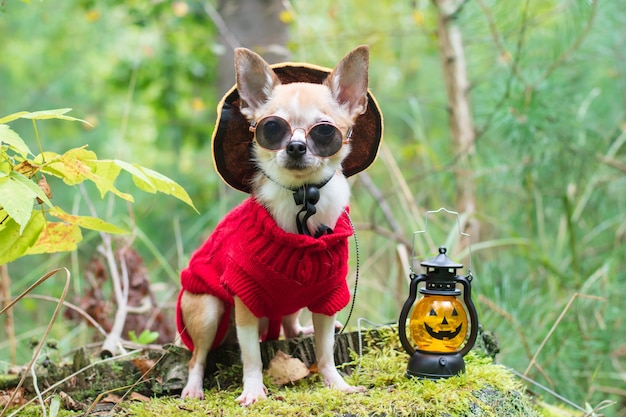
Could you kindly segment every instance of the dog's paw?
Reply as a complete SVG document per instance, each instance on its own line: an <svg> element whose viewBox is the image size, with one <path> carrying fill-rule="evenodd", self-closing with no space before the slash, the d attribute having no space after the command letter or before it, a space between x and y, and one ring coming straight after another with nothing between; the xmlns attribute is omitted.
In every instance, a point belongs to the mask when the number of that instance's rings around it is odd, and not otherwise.
<svg viewBox="0 0 626 417"><path fill-rule="evenodd" d="M353 386L346 383L343 379L333 384L327 385L329 388L337 390L345 393L349 393L366 392L367 388L363 386Z"/></svg>
<svg viewBox="0 0 626 417"><path fill-rule="evenodd" d="M350 393L365 392L367 391L367 388L364 386L357 386L347 385L347 386L340 389L339 390L346 393Z"/></svg>
<svg viewBox="0 0 626 417"><path fill-rule="evenodd" d="M262 383L259 385L255 384L254 386L244 386L243 392L235 401L244 406L248 406L257 402L260 400L263 400L267 398L267 389Z"/></svg>
<svg viewBox="0 0 626 417"><path fill-rule="evenodd" d="M203 380L204 368L194 367L189 373L188 381L181 394L181 399L191 398L205 399L203 388Z"/></svg>
<svg viewBox="0 0 626 417"><path fill-rule="evenodd" d="M367 391L366 387L362 386L353 386L347 383L341 376L336 369L334 367L324 370L320 369L320 372L323 376L325 385L330 388L343 392L348 393L363 392Z"/></svg>
<svg viewBox="0 0 626 417"><path fill-rule="evenodd" d="M181 394L181 399L190 398L204 399L205 397L202 387L199 388L201 389L197 389L197 387L189 387L189 385L187 385L183 390Z"/></svg>

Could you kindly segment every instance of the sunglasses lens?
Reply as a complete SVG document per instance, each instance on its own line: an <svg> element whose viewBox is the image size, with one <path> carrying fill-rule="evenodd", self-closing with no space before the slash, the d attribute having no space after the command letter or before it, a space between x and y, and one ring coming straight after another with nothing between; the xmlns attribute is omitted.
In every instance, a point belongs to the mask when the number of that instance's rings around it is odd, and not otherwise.
<svg viewBox="0 0 626 417"><path fill-rule="evenodd" d="M260 122L256 130L256 139L260 146L269 150L278 150L284 147L286 141L288 141L291 131L290 127L286 121L280 118L274 117L268 117Z"/></svg>
<svg viewBox="0 0 626 417"><path fill-rule="evenodd" d="M312 127L309 132L309 137L311 140L309 144L312 152L319 156L324 157L331 156L338 152L342 145L342 136L339 130L334 125L326 123L321 123Z"/></svg>

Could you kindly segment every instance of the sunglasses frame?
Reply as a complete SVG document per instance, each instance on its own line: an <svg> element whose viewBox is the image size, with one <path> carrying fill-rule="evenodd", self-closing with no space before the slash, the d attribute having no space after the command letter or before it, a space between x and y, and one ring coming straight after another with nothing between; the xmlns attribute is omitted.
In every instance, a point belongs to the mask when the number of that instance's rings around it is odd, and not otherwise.
<svg viewBox="0 0 626 417"><path fill-rule="evenodd" d="M307 129L300 127L293 128L287 120L279 116L273 115L266 116L257 121L252 122L249 127L249 131L254 134L254 140L265 150L273 152L277 152L285 149L292 140L295 131L300 130L304 131L306 147L315 155L321 157L331 157L339 152L343 145L349 144L352 138L352 128L349 129L345 137L343 133L335 124L328 122L322 122L316 123ZM285 145L277 149L270 149L263 146L256 138L256 133L257 127L263 123L266 119L278 119L284 122L289 128L289 140L285 142ZM342 137L341 144L334 153L325 156L319 155L311 149L308 142L311 130L320 125L329 125L335 128Z"/></svg>

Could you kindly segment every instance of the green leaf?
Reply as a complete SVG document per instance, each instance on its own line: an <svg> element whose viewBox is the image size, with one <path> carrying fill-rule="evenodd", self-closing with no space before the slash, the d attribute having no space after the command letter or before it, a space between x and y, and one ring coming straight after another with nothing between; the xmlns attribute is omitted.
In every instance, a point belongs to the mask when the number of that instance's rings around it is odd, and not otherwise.
<svg viewBox="0 0 626 417"><path fill-rule="evenodd" d="M20 233L26 225L30 218L34 202L34 193L32 193L12 177L16 174L12 172L10 176L0 178L0 205L7 213L20 227Z"/></svg>
<svg viewBox="0 0 626 417"><path fill-rule="evenodd" d="M64 115L73 109L70 108L65 108L61 109L57 109L32 112L20 113L19 118L36 120L59 119L71 121L77 121L85 123L91 126L87 121L69 116Z"/></svg>
<svg viewBox="0 0 626 417"><path fill-rule="evenodd" d="M19 118L23 115L30 113L26 111L22 111L20 112L14 113L10 115L0 118L0 123L6 123L10 122Z"/></svg>
<svg viewBox="0 0 626 417"><path fill-rule="evenodd" d="M0 206L4 208L9 216L15 220L23 229L30 218L33 207L35 197L39 197L44 203L51 207L53 205L40 187L31 180L18 172L12 171L8 176L0 178Z"/></svg>
<svg viewBox="0 0 626 417"><path fill-rule="evenodd" d="M36 157L33 162L41 164L41 170L50 174L59 176L67 185L77 185L88 179L93 179L95 176L90 165L92 161L97 159L95 152L86 150L84 147L72 149L63 154L54 156L54 154L49 153L45 153ZM45 157L46 162L43 161Z"/></svg>
<svg viewBox="0 0 626 417"><path fill-rule="evenodd" d="M30 190L34 195L34 197L37 197L43 201L47 206L52 207L52 203L44 192L39 186L39 185L35 183L27 177L21 174L13 171L10 175L10 178L14 178L21 185L26 189Z"/></svg>
<svg viewBox="0 0 626 417"><path fill-rule="evenodd" d="M64 166L62 163L58 163L60 161L61 155L57 153L53 152L46 151L37 155L33 158L32 163L36 166L43 172L54 176L63 179L65 175L63 171ZM53 165L56 161L58 165ZM61 169L61 170L55 168L57 167Z"/></svg>
<svg viewBox="0 0 626 417"><path fill-rule="evenodd" d="M131 164L124 161L118 160L112 161L119 166L127 172L132 176L133 180L138 187L144 191L151 193L156 193L156 187L151 183L150 179L146 176L142 170L142 167L136 164Z"/></svg>
<svg viewBox="0 0 626 417"><path fill-rule="evenodd" d="M129 340L132 342L144 345L147 345L157 340L160 333L150 331L146 328L138 337L134 330L129 331L128 336L129 334Z"/></svg>
<svg viewBox="0 0 626 417"><path fill-rule="evenodd" d="M98 161L96 154L82 147L72 149L61 155L51 153L47 152L34 158L34 162L41 164L41 171L53 175L62 179L67 185L75 185L87 180L92 181L98 189L102 198L108 191L127 201L134 202L133 196L122 192L115 187L113 182L117 176L113 170L102 167L101 161ZM96 172L101 169L105 176L98 175Z"/></svg>
<svg viewBox="0 0 626 417"><path fill-rule="evenodd" d="M7 159L0 159L0 177L5 177L9 175L13 169L13 168ZM0 151L0 158L2 158L6 155Z"/></svg>
<svg viewBox="0 0 626 417"><path fill-rule="evenodd" d="M14 131L6 124L0 124L0 143L5 143L9 145L9 147L19 153L24 158L30 153L31 153L29 148L19 135Z"/></svg>
<svg viewBox="0 0 626 417"><path fill-rule="evenodd" d="M53 396L50 402L50 404L49 417L58 417L61 403L60 397L58 395L54 395L56 396Z"/></svg>
<svg viewBox="0 0 626 417"><path fill-rule="evenodd" d="M80 227L76 225L65 223L48 222L46 226L40 233L36 242L31 247L26 250L25 255L39 254L44 253L55 253L59 252L72 251L76 250L78 243L83 239Z"/></svg>
<svg viewBox="0 0 626 417"><path fill-rule="evenodd" d="M191 199L183 187L168 177L160 173L145 167L140 167L143 171L150 179L152 184L156 187L157 191L164 193L164 194L171 195L184 202L198 212Z"/></svg>
<svg viewBox="0 0 626 417"><path fill-rule="evenodd" d="M94 163L94 173L105 181L113 185L122 169L111 160L95 160Z"/></svg>
<svg viewBox="0 0 626 417"><path fill-rule="evenodd" d="M6 219L0 227L0 265L10 262L24 255L29 248L36 242L46 222L45 218L41 211L34 211L30 219L24 228L11 218Z"/></svg>
<svg viewBox="0 0 626 417"><path fill-rule="evenodd" d="M102 198L109 191L122 198L130 202L134 202L134 198L131 194L123 193L114 186L114 183L121 171L120 167L112 161L108 160L98 160L94 162L94 171L98 178L99 179L93 181L96 186L99 190Z"/></svg>
<svg viewBox="0 0 626 417"><path fill-rule="evenodd" d="M107 222L98 218L86 216L78 216L69 214L56 206L50 209L49 214L62 220L65 222L84 228L97 231L114 234L127 234L129 231Z"/></svg>
<svg viewBox="0 0 626 417"><path fill-rule="evenodd" d="M136 164L131 164L115 159L115 163L131 174L134 182L137 187L147 192L153 193L158 192L173 196L187 204L197 211L191 199L184 188L166 176L150 169Z"/></svg>
<svg viewBox="0 0 626 417"><path fill-rule="evenodd" d="M27 112L21 115L20 114L20 118L29 119L50 119L58 117L64 115L72 110L71 108L61 108L59 109L45 110L33 112Z"/></svg>

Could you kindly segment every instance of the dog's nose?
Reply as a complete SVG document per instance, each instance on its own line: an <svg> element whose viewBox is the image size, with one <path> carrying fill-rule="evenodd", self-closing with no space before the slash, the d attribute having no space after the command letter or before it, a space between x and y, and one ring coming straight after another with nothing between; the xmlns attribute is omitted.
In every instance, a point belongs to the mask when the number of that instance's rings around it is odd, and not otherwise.
<svg viewBox="0 0 626 417"><path fill-rule="evenodd" d="M298 140L294 140L289 142L286 148L286 151L289 156L294 157L300 157L306 153L306 143L302 141Z"/></svg>

